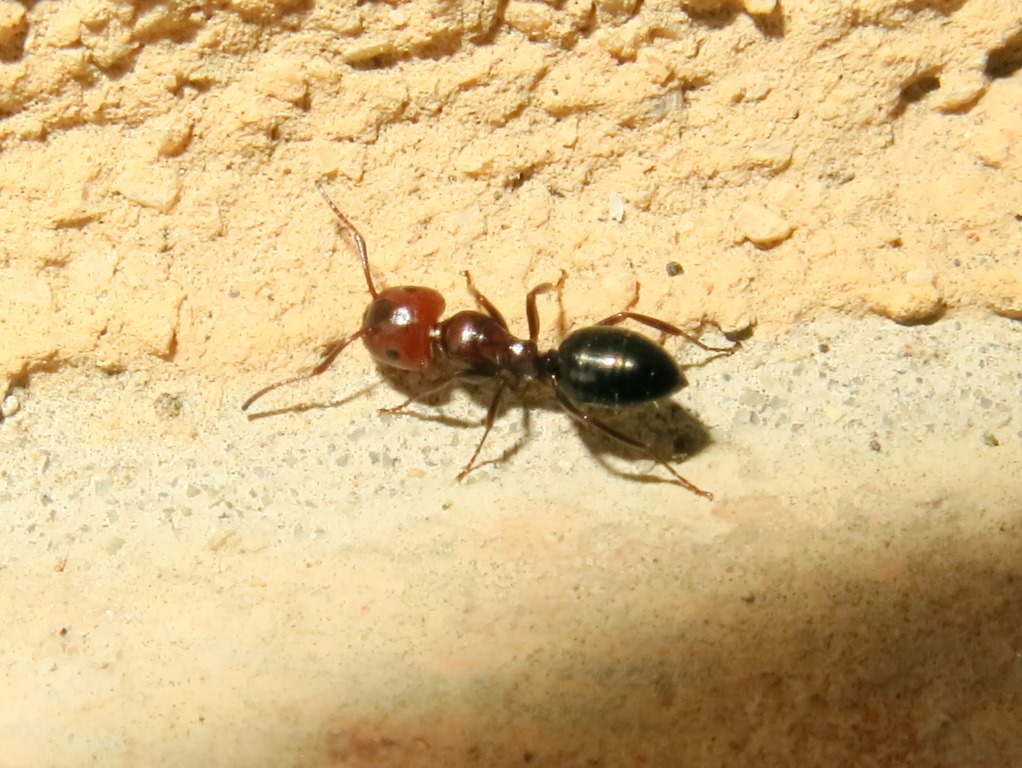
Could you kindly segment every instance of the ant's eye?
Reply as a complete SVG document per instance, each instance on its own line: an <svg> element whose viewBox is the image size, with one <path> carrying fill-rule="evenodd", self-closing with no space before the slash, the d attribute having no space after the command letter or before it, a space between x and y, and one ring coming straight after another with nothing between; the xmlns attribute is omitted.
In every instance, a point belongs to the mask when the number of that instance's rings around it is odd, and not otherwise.
<svg viewBox="0 0 1022 768"><path fill-rule="evenodd" d="M385 350L385 355L387 359L393 362L400 360L401 356L399 351L393 348Z"/></svg>
<svg viewBox="0 0 1022 768"><path fill-rule="evenodd" d="M394 311L394 305L389 301L385 299L375 299L367 309L364 319L364 327L379 326L387 322Z"/></svg>

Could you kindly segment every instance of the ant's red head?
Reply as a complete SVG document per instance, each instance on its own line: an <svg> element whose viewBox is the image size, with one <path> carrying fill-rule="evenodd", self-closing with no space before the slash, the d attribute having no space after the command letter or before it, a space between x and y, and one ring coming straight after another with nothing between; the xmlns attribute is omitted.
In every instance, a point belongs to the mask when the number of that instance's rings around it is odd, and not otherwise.
<svg viewBox="0 0 1022 768"><path fill-rule="evenodd" d="M434 331L445 308L445 301L440 293L430 288L414 286L403 286L384 289L375 295L364 316L361 331L363 342L374 359L381 364L404 370L421 370L431 363L435 336Z"/></svg>
<svg viewBox="0 0 1022 768"><path fill-rule="evenodd" d="M374 285L370 271L365 241L353 225L331 200L321 185L317 183L317 188L338 219L355 241L367 286L372 299L364 315L361 330L347 341L360 337L373 358L380 364L404 370L420 370L431 364L434 341L434 331L445 308L445 301L440 293L430 288L411 286L401 286L378 291Z"/></svg>

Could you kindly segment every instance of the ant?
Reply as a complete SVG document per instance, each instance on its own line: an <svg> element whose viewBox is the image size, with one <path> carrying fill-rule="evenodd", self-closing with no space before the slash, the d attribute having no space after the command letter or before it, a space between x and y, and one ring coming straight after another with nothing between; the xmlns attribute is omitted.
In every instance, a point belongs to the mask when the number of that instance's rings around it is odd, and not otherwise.
<svg viewBox="0 0 1022 768"><path fill-rule="evenodd" d="M472 456L456 478L461 480L470 473L492 428L505 390L533 380L548 386L561 407L570 417L641 453L665 468L673 476L673 483L710 500L714 496L692 484L642 442L615 429L581 409L579 404L617 408L655 401L667 397L687 385L681 369L660 344L636 332L617 326L630 319L669 336L677 336L718 357L731 355L742 347L740 341L727 348L709 347L670 323L630 311L638 300L638 292L626 308L594 325L571 332L556 349L543 352L538 350L539 320L537 297L551 291L560 292L567 276L563 271L557 283L542 283L525 296L529 339L515 338L498 309L476 288L468 271L462 273L478 310L463 310L441 321L446 301L437 290L419 286L401 286L377 290L372 279L364 238L317 182L318 191L355 242L371 299L359 330L328 346L320 363L307 373L276 382L254 393L242 406L243 411L273 389L323 374L349 345L360 338L377 364L411 372L447 366L439 385L381 413L398 413L416 400L440 391L457 380L494 379L498 382L483 423L484 430Z"/></svg>

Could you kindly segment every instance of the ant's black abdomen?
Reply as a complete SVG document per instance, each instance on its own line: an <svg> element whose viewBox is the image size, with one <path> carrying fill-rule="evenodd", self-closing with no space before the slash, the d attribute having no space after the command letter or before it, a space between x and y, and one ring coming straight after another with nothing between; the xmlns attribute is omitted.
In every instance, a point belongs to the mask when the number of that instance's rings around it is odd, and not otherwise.
<svg viewBox="0 0 1022 768"><path fill-rule="evenodd" d="M616 407L632 405L652 401L669 395L686 385L684 377L676 363L660 345L643 335L623 328L608 326L592 326L575 331L564 340L556 354L558 387L574 402Z"/></svg>

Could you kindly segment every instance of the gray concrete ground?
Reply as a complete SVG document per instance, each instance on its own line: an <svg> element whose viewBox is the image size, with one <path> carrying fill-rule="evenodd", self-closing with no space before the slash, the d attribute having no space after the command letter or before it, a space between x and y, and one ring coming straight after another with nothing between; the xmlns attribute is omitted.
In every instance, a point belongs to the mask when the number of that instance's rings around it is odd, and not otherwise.
<svg viewBox="0 0 1022 768"><path fill-rule="evenodd" d="M820 320L775 340L752 335L738 355L687 371L691 385L668 404L615 423L664 445L705 446L678 469L718 497L711 503L674 486L615 475L664 472L586 437L548 401L531 409L527 434L515 403L502 416L483 453L490 462L460 484L453 481L479 437L479 429L375 412L401 400L358 350L323 378L268 395L249 421L238 408L264 378L215 381L180 378L172 364L113 375L69 368L37 374L8 398L0 428L1 677L0 752L4 766L78 765L83 752L102 765L550 765L1005 765L1022 762L1017 732L1022 700L1022 323L957 315L930 326L902 327L877 318ZM453 396L421 412L474 422L484 413L485 394ZM670 344L682 360L699 360L698 350Z"/></svg>

